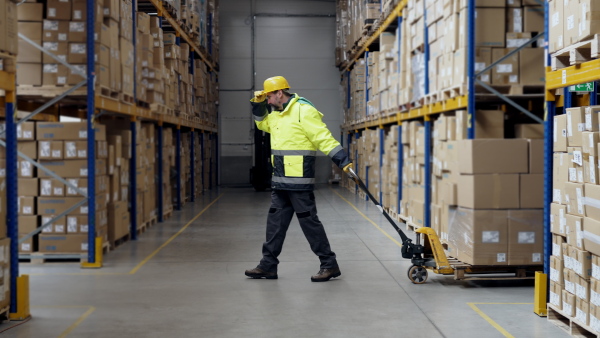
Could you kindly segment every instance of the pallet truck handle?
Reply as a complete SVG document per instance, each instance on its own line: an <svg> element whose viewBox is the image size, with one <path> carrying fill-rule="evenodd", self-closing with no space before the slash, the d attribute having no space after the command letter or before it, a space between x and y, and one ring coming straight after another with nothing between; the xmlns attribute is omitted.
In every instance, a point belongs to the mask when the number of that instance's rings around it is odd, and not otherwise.
<svg viewBox="0 0 600 338"><path fill-rule="evenodd" d="M402 245L412 242L412 240L406 236L404 232L399 228L389 215L383 208L382 206L369 191L366 186L360 178L354 171L351 167L348 170L348 174L362 190L367 194L370 200L371 200L399 234L402 240Z"/></svg>

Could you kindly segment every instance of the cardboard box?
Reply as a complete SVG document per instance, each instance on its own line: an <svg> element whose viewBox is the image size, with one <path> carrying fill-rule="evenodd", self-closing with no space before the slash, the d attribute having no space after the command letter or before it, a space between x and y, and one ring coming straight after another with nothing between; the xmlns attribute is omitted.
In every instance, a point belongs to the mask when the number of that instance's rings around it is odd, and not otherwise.
<svg viewBox="0 0 600 338"><path fill-rule="evenodd" d="M37 216L18 216L18 222L19 232L24 234L28 234L36 230L39 226L39 217Z"/></svg>
<svg viewBox="0 0 600 338"><path fill-rule="evenodd" d="M65 185L57 180L48 178L49 179L40 179L39 186L39 196L49 197L50 196L56 196L58 197L65 196Z"/></svg>
<svg viewBox="0 0 600 338"><path fill-rule="evenodd" d="M115 202L109 203L108 208L108 231L109 241L113 242L129 234L129 214L126 201L119 202Z"/></svg>
<svg viewBox="0 0 600 338"><path fill-rule="evenodd" d="M551 232L558 235L566 235L566 207L567 206L555 203L550 204L551 211L550 218Z"/></svg>
<svg viewBox="0 0 600 338"><path fill-rule="evenodd" d="M554 152L567 152L567 143L568 145L567 138L568 134L567 129L567 117L568 116L565 114L554 116L553 147Z"/></svg>
<svg viewBox="0 0 600 338"><path fill-rule="evenodd" d="M533 209L529 210L508 210L508 265L543 265L544 242L543 235L543 209Z"/></svg>
<svg viewBox="0 0 600 338"><path fill-rule="evenodd" d="M87 140L87 122L38 122L36 125L36 134L38 140ZM104 125L100 124L96 124L94 127L95 131L95 141L106 141L106 129Z"/></svg>
<svg viewBox="0 0 600 338"><path fill-rule="evenodd" d="M514 54L495 66L492 70L492 85L515 85L520 83L519 62L519 53L514 53ZM495 62L508 54L515 49L509 48L492 48L492 62Z"/></svg>
<svg viewBox="0 0 600 338"><path fill-rule="evenodd" d="M551 281L560 285L564 285L564 276L562 272L563 272L564 268L564 262L562 258L554 255L550 256L550 281Z"/></svg>
<svg viewBox="0 0 600 338"><path fill-rule="evenodd" d="M519 208L519 175L515 174L479 174L477 175L460 175L458 185L458 206L473 209L504 209Z"/></svg>
<svg viewBox="0 0 600 338"><path fill-rule="evenodd" d="M544 139L544 124L515 124L515 138L536 139Z"/></svg>
<svg viewBox="0 0 600 338"><path fill-rule="evenodd" d="M38 151L37 158L40 159L63 159L63 148L64 146L63 141L38 141L38 148L37 146Z"/></svg>
<svg viewBox="0 0 600 338"><path fill-rule="evenodd" d="M576 308L575 319L580 323L587 325L589 324L589 303L586 301L579 298L577 298L576 301Z"/></svg>
<svg viewBox="0 0 600 338"><path fill-rule="evenodd" d="M523 10L523 27L525 32L534 32L536 33L545 31L544 7L538 6L533 6L529 7L525 7Z"/></svg>
<svg viewBox="0 0 600 338"><path fill-rule="evenodd" d="M21 196L19 197L18 198L18 215L35 215L36 213L36 197L26 196Z"/></svg>
<svg viewBox="0 0 600 338"><path fill-rule="evenodd" d="M600 186L598 185L586 183L584 186L585 196L584 200L586 216L595 220L600 221Z"/></svg>
<svg viewBox="0 0 600 338"><path fill-rule="evenodd" d="M38 196L39 187L39 183L37 178L19 178L18 181L18 195L21 196L28 196L33 197Z"/></svg>
<svg viewBox="0 0 600 338"><path fill-rule="evenodd" d="M44 20L43 23L42 41L47 42L59 42L68 43L69 39L69 22L67 21Z"/></svg>
<svg viewBox="0 0 600 338"><path fill-rule="evenodd" d="M58 86L62 86L67 84L68 74L68 68L61 64L56 63L52 64L44 64L42 70L42 85Z"/></svg>
<svg viewBox="0 0 600 338"><path fill-rule="evenodd" d="M587 0L579 0L578 3L580 10L577 16L577 41L584 41L600 31L600 5L597 1ZM539 15L535 17L532 13L532 19L539 19ZM543 10L542 12L542 20L543 18Z"/></svg>
<svg viewBox="0 0 600 338"><path fill-rule="evenodd" d="M562 245L566 245L565 237L557 235L552 235L553 242L552 247L552 255L554 255L558 257L562 257L563 255Z"/></svg>
<svg viewBox="0 0 600 338"><path fill-rule="evenodd" d="M566 222L566 226L565 230L567 242L570 246L581 248L585 248L582 239L583 239L583 219L581 216L577 216L568 214L565 216Z"/></svg>
<svg viewBox="0 0 600 338"><path fill-rule="evenodd" d="M584 198L584 185L579 183L567 182L565 185L565 193L567 204L567 212L573 215L585 216L585 206L586 206Z"/></svg>
<svg viewBox="0 0 600 338"><path fill-rule="evenodd" d="M504 112L499 110L477 110L475 118L475 132L476 138L480 139L487 138L500 139L504 138Z"/></svg>
<svg viewBox="0 0 600 338"><path fill-rule="evenodd" d="M550 0L548 4L549 12L549 52L552 53L561 49L565 47L564 42L564 0Z"/></svg>
<svg viewBox="0 0 600 338"><path fill-rule="evenodd" d="M553 282L550 282L550 286L549 293L550 297L549 302L555 306L559 309L562 309L562 297L563 291L562 287L558 284Z"/></svg>
<svg viewBox="0 0 600 338"><path fill-rule="evenodd" d="M41 161L44 166L49 169L53 172L61 177L88 177L88 167L87 160L60 160L58 161ZM51 177L46 173L41 171L39 177L46 178Z"/></svg>
<svg viewBox="0 0 600 338"><path fill-rule="evenodd" d="M504 8L476 8L476 47L499 47L503 48L505 45L505 34L506 30L505 27L506 23L505 18L506 14Z"/></svg>
<svg viewBox="0 0 600 338"><path fill-rule="evenodd" d="M577 274L585 279L589 279L592 274L592 256L590 252L581 249L570 245L570 253L569 255L572 260L573 266L573 271ZM589 295L587 297L586 299L589 299Z"/></svg>
<svg viewBox="0 0 600 338"><path fill-rule="evenodd" d="M31 238L30 238L19 244L19 252L28 253L35 251L37 251L37 235ZM22 238L29 234L25 234L19 233L19 238Z"/></svg>
<svg viewBox="0 0 600 338"><path fill-rule="evenodd" d="M544 139L528 139L529 147L529 174L544 174Z"/></svg>
<svg viewBox="0 0 600 338"><path fill-rule="evenodd" d="M583 229L584 233L583 240L584 249L596 255L600 255L600 242L598 239L600 235L600 222L590 218L586 217L583 220Z"/></svg>
<svg viewBox="0 0 600 338"><path fill-rule="evenodd" d="M505 210L477 210L462 208L458 207L455 217L449 221L449 242L457 248L458 254L458 259L466 263L474 265L507 265L508 256L508 233L507 222L508 212Z"/></svg>
<svg viewBox="0 0 600 338"><path fill-rule="evenodd" d="M544 59L544 48L524 48L518 53L519 55L520 85L545 86L545 69L544 64L539 61ZM542 14L542 20L543 18L543 12Z"/></svg>
<svg viewBox="0 0 600 338"><path fill-rule="evenodd" d="M64 141L64 159L87 159L87 141Z"/></svg>
<svg viewBox="0 0 600 338"><path fill-rule="evenodd" d="M19 48L18 41L18 22L17 5L11 1L5 1L5 6L6 10L4 18L5 24L5 34L0 41L0 46L3 46L6 51L15 55L18 55Z"/></svg>
<svg viewBox="0 0 600 338"><path fill-rule="evenodd" d="M36 63L38 64L30 63L17 63L17 85L23 85L42 86L42 64Z"/></svg>
<svg viewBox="0 0 600 338"><path fill-rule="evenodd" d="M457 141L457 146L459 157L459 172L462 174L487 174L510 173L527 173L529 169L528 156L528 141L523 139L476 139Z"/></svg>
<svg viewBox="0 0 600 338"><path fill-rule="evenodd" d="M72 8L72 4L70 0L47 0L47 13L46 17L49 19L58 20L64 20L66 21L71 20Z"/></svg>
<svg viewBox="0 0 600 338"><path fill-rule="evenodd" d="M585 107L576 107L574 108L567 108L567 119L566 123L567 135L567 142L568 147L582 147L582 134L585 129Z"/></svg>
<svg viewBox="0 0 600 338"><path fill-rule="evenodd" d="M544 188L544 174L519 174L519 196L520 208L525 209L544 208L544 200L543 196Z"/></svg>
<svg viewBox="0 0 600 338"><path fill-rule="evenodd" d="M64 216L59 218L46 227L41 232L45 234L49 233L64 234L66 233L66 216ZM41 221L40 226L42 227L46 224L51 221L55 218L55 215L50 215L48 216L41 216Z"/></svg>
<svg viewBox="0 0 600 338"><path fill-rule="evenodd" d="M60 253L71 253L87 252L88 248L88 239L86 234L65 234L61 235L57 234L50 235L46 234L41 234L39 237L39 252L51 253L55 252Z"/></svg>
<svg viewBox="0 0 600 338"><path fill-rule="evenodd" d="M18 21L22 22L24 21L37 22L41 22L43 19L43 11L44 5L41 3L37 3L25 2L20 4L17 8L17 13Z"/></svg>
<svg viewBox="0 0 600 338"><path fill-rule="evenodd" d="M513 8L507 8L506 13L506 32L523 32L523 8L517 7Z"/></svg>

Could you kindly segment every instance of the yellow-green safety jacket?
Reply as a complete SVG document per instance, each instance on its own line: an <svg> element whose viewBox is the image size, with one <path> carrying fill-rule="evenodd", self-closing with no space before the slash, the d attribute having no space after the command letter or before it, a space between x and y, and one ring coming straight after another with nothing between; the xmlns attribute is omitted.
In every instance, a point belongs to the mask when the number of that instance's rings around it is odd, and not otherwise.
<svg viewBox="0 0 600 338"><path fill-rule="evenodd" d="M271 159L273 167L272 188L280 190L313 190L315 182L315 164L318 149L329 157L341 168L350 163L345 151L340 144L332 135L326 125L322 120L323 114L318 111L311 102L304 98L294 94L285 106L283 111L268 112L266 102L252 103L256 126L260 129L271 134Z"/></svg>

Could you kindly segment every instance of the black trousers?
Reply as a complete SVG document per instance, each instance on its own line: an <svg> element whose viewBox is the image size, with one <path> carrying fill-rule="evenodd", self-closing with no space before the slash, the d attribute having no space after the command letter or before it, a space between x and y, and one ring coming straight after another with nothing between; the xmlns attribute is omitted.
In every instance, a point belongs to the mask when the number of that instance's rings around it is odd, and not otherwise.
<svg viewBox="0 0 600 338"><path fill-rule="evenodd" d="M279 261L277 257L280 255L288 228L295 212L302 230L309 243L312 250L320 259L320 268L334 268L338 266L335 253L331 249L324 227L317 217L317 211L315 203L315 194L311 191L301 191L273 190L271 195L272 201L267 220L266 239L262 248L263 257L259 265L260 269L270 272L276 272Z"/></svg>

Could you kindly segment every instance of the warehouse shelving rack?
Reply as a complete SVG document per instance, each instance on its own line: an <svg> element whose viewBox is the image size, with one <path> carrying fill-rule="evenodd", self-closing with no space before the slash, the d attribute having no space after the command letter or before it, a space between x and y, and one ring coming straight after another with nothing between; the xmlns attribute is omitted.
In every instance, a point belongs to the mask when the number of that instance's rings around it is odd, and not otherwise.
<svg viewBox="0 0 600 338"><path fill-rule="evenodd" d="M503 57L493 62L487 67L479 72L475 72L475 0L467 0L468 15L467 22L467 54L467 92L463 95L458 95L441 101L414 105L410 104L404 105L398 109L383 116L379 114L371 119L354 123L353 122L342 125L342 130L353 135L357 140L360 136L360 131L371 128L380 128L380 144L383 144L383 129L385 125L400 125L405 121L420 119L424 121L425 135L425 203L424 226L431 227L430 211L431 193L431 159L432 117L444 112L466 109L468 113L468 139L475 139L475 123L477 98L499 100L510 105L522 113L539 123L543 123L542 119L521 106L508 95L502 94L494 88L479 80L479 76L487 72L506 59L545 36L544 31L513 50ZM398 29L397 38L400 43L404 9L407 5L408 0L400 0L361 47L351 56L349 61L341 65L342 74L350 75L349 71L355 62L364 55L367 60L370 45L378 40L379 36L385 32L396 21ZM428 11L424 10L424 51L425 97L430 94L429 85L427 78L429 73L429 59L428 34L426 15ZM399 145L398 177L402 177L402 149ZM476 93L476 84L491 93L483 94ZM402 197L400 185L396 210L400 211L399 204ZM543 98L543 94L527 95L528 99ZM360 160L354 153L353 159L356 165ZM350 99L350 87L347 91L348 108ZM368 73L365 79L365 90L368 86ZM402 138L401 127L398 131L398 139ZM399 42L398 56L400 60L401 51ZM369 93L366 89L366 103L369 98ZM380 146L380 157L385 149ZM397 72L402 72L399 64ZM352 137L348 136L348 146ZM366 179L368 187L368 176Z"/></svg>
<svg viewBox="0 0 600 338"><path fill-rule="evenodd" d="M67 67L85 79L75 86L69 87L62 93L55 92L48 95L54 98L40 105L34 104L35 108L31 114L15 114L17 99L21 94L16 85L15 72L0 71L0 89L6 90L6 129L0 135L6 133L6 142L0 140L0 145L5 146L7 150L7 218L8 234L11 239L11 319L23 319L28 316L28 276L19 276L19 258L31 258L31 255L18 254L18 244L37 234L58 219L86 203L88 204L88 253L82 264L82 268L102 268L102 238L95 238L95 179L88 179L87 191L82 191L40 164L17 150L16 127L27 120L58 121L58 114L42 113L71 94L86 96L81 102L81 106L91 107L84 116L78 111L63 110L65 114L85 118L87 122L88 177L95 177L95 139L94 124L101 115L107 114L129 118L132 135L132 158L130 164L130 191L136 193L136 164L135 155L136 121L146 121L156 123L158 131L158 194L159 198L157 219L162 222L164 213L163 207L162 142L163 128L167 126L176 128L177 170L177 184L178 198L175 208L180 211L182 204L181 197L181 129L190 130L193 138L197 134L203 147L203 133L216 136L217 128L215 124L200 119L190 120L156 113L147 108L123 103L116 99L105 97L95 91L95 77L94 66L95 44L87 43L87 72L83 74L73 67L20 33L19 37ZM17 172L17 156L30 162L31 164L82 195L83 199L33 232L18 240L17 203L18 199ZM150 6L140 6L140 11L155 13L175 31L178 37L177 45L182 37L190 46L190 63L192 70L196 56L209 67L211 77L217 77L218 66L185 32L174 18L165 10L160 0L149 0ZM94 41L95 5L93 0L87 0L86 21L87 41ZM132 241L137 238L137 227L136 212L131 212L130 232ZM53 254L53 259L80 259L83 255ZM135 1L132 7L133 31L136 32L136 11L138 6ZM136 198L131 199L131 210L137 210ZM193 161L195 143L191 141L191 152ZM216 137L211 137L211 142L216 142ZM196 197L193 189L191 199ZM136 68L134 63L134 80ZM192 186L195 179L192 175ZM134 47L134 62L136 61ZM135 46L135 32L133 36Z"/></svg>

